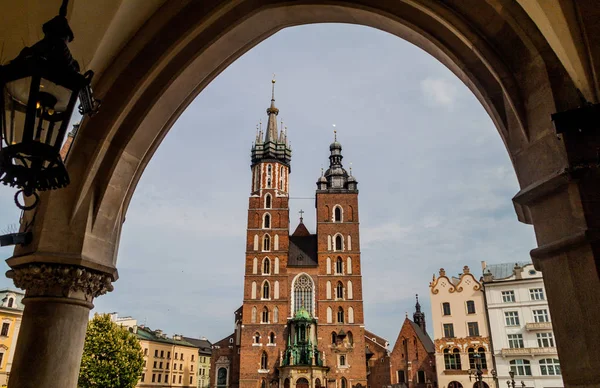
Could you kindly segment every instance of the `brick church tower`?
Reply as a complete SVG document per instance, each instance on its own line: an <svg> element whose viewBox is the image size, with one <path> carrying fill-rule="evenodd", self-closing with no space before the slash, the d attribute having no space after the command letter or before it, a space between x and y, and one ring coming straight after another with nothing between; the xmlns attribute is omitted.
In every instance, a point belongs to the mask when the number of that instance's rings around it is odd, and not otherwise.
<svg viewBox="0 0 600 388"><path fill-rule="evenodd" d="M260 130L251 151L252 188L249 201L243 306L236 313L236 329L232 335L215 344L213 358L215 364L211 371L211 384L218 388L342 388L365 387L367 383L360 257L357 181L342 167L342 146L336 139L330 146L330 168L317 180L316 203L317 234L311 234L301 219L294 232L289 234L289 181L291 153L285 130L277 128L277 110L273 92L265 133Z"/></svg>

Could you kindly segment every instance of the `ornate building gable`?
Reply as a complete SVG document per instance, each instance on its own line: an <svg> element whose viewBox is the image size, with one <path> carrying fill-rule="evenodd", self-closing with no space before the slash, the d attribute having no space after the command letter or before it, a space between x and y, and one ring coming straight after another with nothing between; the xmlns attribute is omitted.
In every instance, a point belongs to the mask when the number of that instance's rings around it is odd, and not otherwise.
<svg viewBox="0 0 600 388"><path fill-rule="evenodd" d="M463 271L458 278L454 278L450 279L446 274L445 268L440 268L439 273L439 277L436 278L435 274L433 275L432 280L429 285L433 294L438 294L441 290L449 292L449 293L460 292L467 288L477 291L482 290L481 284L470 271L469 266L464 266Z"/></svg>

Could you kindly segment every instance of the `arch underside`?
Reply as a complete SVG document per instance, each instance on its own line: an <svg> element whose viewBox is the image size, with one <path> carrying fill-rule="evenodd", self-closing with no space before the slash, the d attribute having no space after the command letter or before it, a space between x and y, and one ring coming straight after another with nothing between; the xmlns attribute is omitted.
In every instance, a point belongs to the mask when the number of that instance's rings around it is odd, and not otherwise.
<svg viewBox="0 0 600 388"><path fill-rule="evenodd" d="M451 1L409 0L394 2L379 0L332 1L326 4L301 1L291 4L279 0L244 0L223 4L217 1L192 2L182 5L177 2L167 2L144 26L107 69L94 87L104 102L101 113L84 123L80 129L67 163L72 183L67 189L45 194L40 212L52 212L50 227L41 222L34 226L45 233L34 233L36 240L29 247L16 249L16 255L55 251L55 241L66 241L60 252L72 252L74 262L114 268L121 228L129 202L146 165L177 118L201 91L226 67L257 44L283 28L312 23L353 23L380 29L413 43L442 62L468 86L492 118L508 151L522 186L561 168L565 161L557 145L549 144L548 136L551 132L550 113L568 107L576 100L573 84L539 32L521 8L511 2L498 0L466 5ZM527 164L531 161L519 159L521 152L531 146L546 147L558 155L534 171ZM44 261L44 254L38 254L36 260Z"/></svg>

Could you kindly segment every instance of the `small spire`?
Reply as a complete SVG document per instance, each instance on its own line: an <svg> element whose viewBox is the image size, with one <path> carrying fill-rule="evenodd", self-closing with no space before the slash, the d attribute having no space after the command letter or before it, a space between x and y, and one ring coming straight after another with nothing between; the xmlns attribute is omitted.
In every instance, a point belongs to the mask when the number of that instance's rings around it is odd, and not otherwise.
<svg viewBox="0 0 600 388"><path fill-rule="evenodd" d="M321 176L324 176L324 169L325 168L321 167Z"/></svg>
<svg viewBox="0 0 600 388"><path fill-rule="evenodd" d="M272 101L275 101L274 96L274 89L276 81L275 78L275 73L273 74L272 83Z"/></svg>
<svg viewBox="0 0 600 388"><path fill-rule="evenodd" d="M303 215L304 211L302 209L299 211L300 217L300 223L303 223Z"/></svg>
<svg viewBox="0 0 600 388"><path fill-rule="evenodd" d="M405 312L405 318L408 319L408 312Z"/></svg>

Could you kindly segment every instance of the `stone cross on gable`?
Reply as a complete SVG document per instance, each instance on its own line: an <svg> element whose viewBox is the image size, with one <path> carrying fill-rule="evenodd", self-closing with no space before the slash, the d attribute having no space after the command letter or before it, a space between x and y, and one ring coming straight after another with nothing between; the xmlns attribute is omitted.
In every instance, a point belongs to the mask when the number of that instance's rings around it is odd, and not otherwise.
<svg viewBox="0 0 600 388"><path fill-rule="evenodd" d="M303 220L303 215L304 211L302 209L299 211L300 217L300 222L304 221Z"/></svg>

